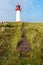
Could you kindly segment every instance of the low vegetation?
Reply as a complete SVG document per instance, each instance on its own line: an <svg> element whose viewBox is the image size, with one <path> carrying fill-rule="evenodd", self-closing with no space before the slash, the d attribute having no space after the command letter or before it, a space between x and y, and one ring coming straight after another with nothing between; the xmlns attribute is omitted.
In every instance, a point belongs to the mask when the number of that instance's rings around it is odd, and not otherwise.
<svg viewBox="0 0 43 65"><path fill-rule="evenodd" d="M43 23L31 23L27 24L29 23L24 23L25 31L26 36L28 40L28 42L30 42L31 49L30 54L30 60L31 58L30 64L32 61L32 65L42 65L43 63Z"/></svg>
<svg viewBox="0 0 43 65"><path fill-rule="evenodd" d="M9 22L11 23L4 24L0 24L0 65L43 65L43 23L17 23ZM21 58L19 57L20 55L20 51L19 53L17 49L19 45L22 40L22 38L23 32L21 31L22 27L22 26L26 29L25 30L24 34L26 35L27 39L30 44L31 49L29 53L30 55L30 57L25 58ZM23 24L23 25L22 25L22 24Z"/></svg>

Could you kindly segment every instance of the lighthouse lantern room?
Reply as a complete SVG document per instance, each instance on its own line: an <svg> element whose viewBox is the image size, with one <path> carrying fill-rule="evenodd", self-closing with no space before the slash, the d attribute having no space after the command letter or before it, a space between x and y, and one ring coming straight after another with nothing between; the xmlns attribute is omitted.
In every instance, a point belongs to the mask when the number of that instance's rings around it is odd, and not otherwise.
<svg viewBox="0 0 43 65"><path fill-rule="evenodd" d="M18 5L16 5L16 22L21 22L20 11L21 13L21 7L18 3Z"/></svg>

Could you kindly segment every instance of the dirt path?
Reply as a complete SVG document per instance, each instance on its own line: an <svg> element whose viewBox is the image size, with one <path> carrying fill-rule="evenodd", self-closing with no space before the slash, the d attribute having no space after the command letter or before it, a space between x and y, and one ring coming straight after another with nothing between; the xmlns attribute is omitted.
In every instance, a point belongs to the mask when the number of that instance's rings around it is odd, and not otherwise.
<svg viewBox="0 0 43 65"><path fill-rule="evenodd" d="M19 46L18 49L20 53L20 57L24 57L22 58L27 57L29 56L30 46L28 42L25 34L25 30L23 26L22 28L23 36L22 37L22 41Z"/></svg>
<svg viewBox="0 0 43 65"><path fill-rule="evenodd" d="M25 51L29 50L28 51L30 50L29 45L29 44L25 35L23 35L22 41L19 46L18 49L21 51L27 50Z"/></svg>

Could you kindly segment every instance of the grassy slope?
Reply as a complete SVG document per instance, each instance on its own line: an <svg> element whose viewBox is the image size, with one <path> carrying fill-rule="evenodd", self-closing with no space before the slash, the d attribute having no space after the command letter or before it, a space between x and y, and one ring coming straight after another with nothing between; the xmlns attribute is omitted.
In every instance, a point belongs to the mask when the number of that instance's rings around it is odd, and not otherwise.
<svg viewBox="0 0 43 65"><path fill-rule="evenodd" d="M27 24L29 23L24 23L25 29L25 33L27 37L27 38L30 43L31 50L30 55L32 62L34 65L37 64L35 65L39 65L43 64L43 23L31 23ZM31 62L30 61L30 63L31 63Z"/></svg>
<svg viewBox="0 0 43 65"><path fill-rule="evenodd" d="M43 23L24 23L25 32L24 35L25 33L28 40L30 43L31 50L30 53L30 57L28 58L23 58L25 59L21 58L23 59L19 58L19 54L21 54L15 49L19 46L18 45L22 39L22 34L21 30L22 26L22 23L8 23L5 25L1 24L0 27L0 65L42 65L43 63ZM39 53L40 53L40 54L39 55Z"/></svg>
<svg viewBox="0 0 43 65"><path fill-rule="evenodd" d="M22 38L21 37L22 36L21 27L22 27L22 23L20 23L18 24L18 23L14 23L14 24L13 23L8 23L6 26L2 28L6 28L3 31L1 30L2 31L2 33L0 33L0 65L11 65L11 64L16 64L14 60L17 60L18 59L18 55L20 54L16 51L16 49L20 41L21 41ZM15 58L16 56L17 58ZM0 29L2 29L0 28ZM13 25L12 24L13 24ZM19 32L18 32L19 31ZM18 44L17 43L18 43ZM13 63L14 62L14 63Z"/></svg>

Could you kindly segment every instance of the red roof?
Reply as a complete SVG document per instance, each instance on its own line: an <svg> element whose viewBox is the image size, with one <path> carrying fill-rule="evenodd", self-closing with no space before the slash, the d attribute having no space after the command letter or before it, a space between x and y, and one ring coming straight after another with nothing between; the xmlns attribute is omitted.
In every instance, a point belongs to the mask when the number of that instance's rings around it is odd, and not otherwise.
<svg viewBox="0 0 43 65"><path fill-rule="evenodd" d="M21 11L21 9L17 7L16 10L16 11L19 10Z"/></svg>

